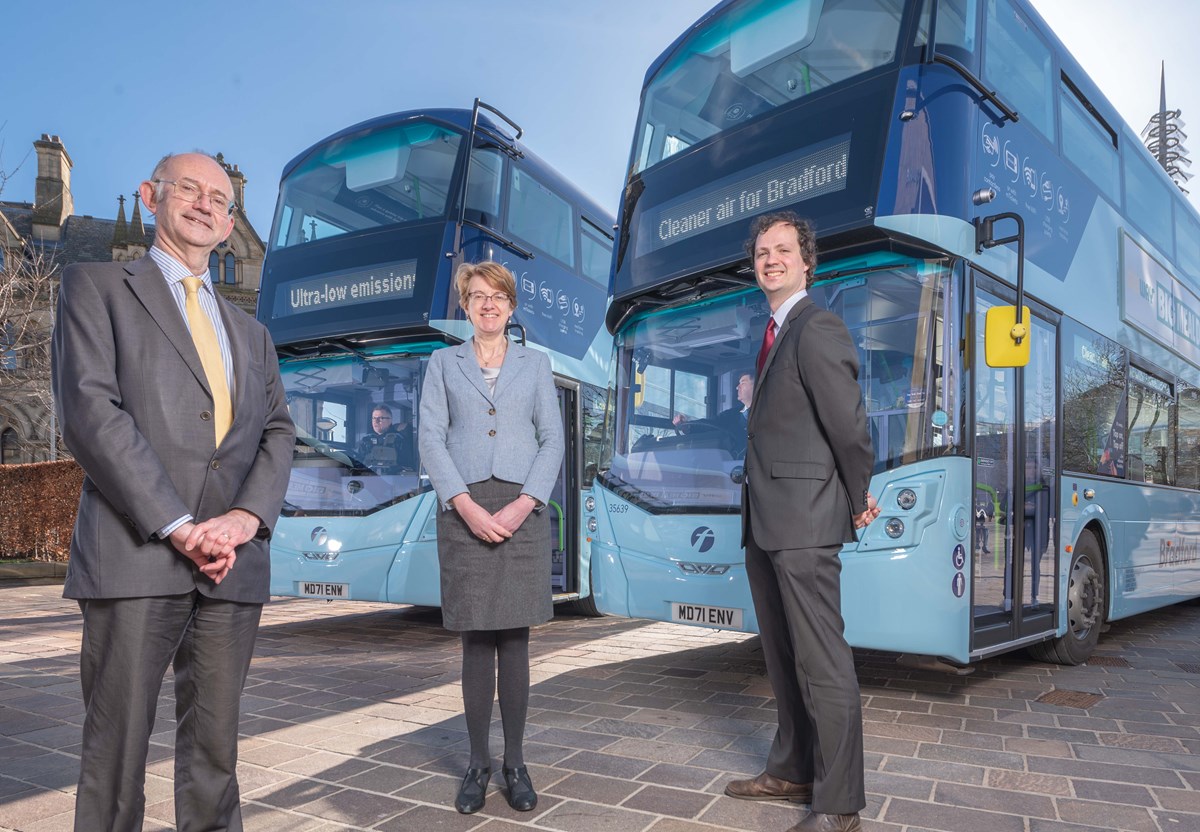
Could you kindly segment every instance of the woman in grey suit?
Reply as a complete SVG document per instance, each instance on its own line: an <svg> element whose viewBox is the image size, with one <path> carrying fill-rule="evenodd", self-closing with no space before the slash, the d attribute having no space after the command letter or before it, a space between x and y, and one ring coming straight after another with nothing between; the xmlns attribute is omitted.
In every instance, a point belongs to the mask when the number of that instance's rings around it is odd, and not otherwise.
<svg viewBox="0 0 1200 832"><path fill-rule="evenodd" d="M461 265L455 277L461 305L474 328L473 338L458 346L435 351L429 360L420 407L419 450L442 509L438 518L438 545L444 627L461 632L463 648L462 688L471 752L469 766L456 799L456 810L467 815L483 807L491 772L488 736L497 678L505 747L503 771L509 804L517 811L531 811L538 801L521 753L529 695L529 628L552 618L549 518L540 511L550 497L564 453L562 426L549 360L544 353L508 342L506 328L516 303L515 278L506 267L487 261Z"/></svg>

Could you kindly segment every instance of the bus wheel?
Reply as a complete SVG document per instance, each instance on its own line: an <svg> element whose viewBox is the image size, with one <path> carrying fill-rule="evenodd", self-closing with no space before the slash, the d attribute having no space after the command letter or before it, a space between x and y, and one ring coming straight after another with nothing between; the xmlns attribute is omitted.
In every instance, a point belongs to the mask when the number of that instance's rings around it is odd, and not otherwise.
<svg viewBox="0 0 1200 832"><path fill-rule="evenodd" d="M603 617L604 614L599 611L595 602L595 572L592 567L592 563L589 559L589 593L587 597L568 602L561 606L561 611L566 614L587 617Z"/></svg>
<svg viewBox="0 0 1200 832"><path fill-rule="evenodd" d="M1094 534L1086 530L1081 533L1072 554L1067 591L1067 630L1064 635L1029 647L1028 652L1034 658L1041 661L1066 665L1080 665L1088 659L1096 647L1106 614L1105 562L1102 550Z"/></svg>

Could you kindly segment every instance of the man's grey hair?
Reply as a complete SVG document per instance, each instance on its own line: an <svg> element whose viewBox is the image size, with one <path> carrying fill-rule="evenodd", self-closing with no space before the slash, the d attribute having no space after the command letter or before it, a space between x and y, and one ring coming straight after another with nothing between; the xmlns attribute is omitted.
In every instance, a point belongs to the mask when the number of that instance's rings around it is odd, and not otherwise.
<svg viewBox="0 0 1200 832"><path fill-rule="evenodd" d="M153 169L150 180L154 187L155 197L157 201L165 198L166 188L166 183L162 181L170 161L184 153L168 153L160 159ZM190 155L194 154L209 158L224 169L224 165L212 154L200 149L186 152Z"/></svg>

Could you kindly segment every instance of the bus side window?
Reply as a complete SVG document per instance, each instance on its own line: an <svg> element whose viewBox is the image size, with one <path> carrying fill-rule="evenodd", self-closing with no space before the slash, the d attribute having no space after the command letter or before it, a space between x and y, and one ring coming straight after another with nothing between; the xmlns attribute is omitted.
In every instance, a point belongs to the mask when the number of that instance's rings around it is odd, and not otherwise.
<svg viewBox="0 0 1200 832"><path fill-rule="evenodd" d="M466 202L467 218L485 225L498 225L500 214L503 165L503 158L498 151L491 149L477 149L473 152L468 180Z"/></svg>
<svg viewBox="0 0 1200 832"><path fill-rule="evenodd" d="M1121 477L1125 476L1126 404L1125 391L1127 356L1125 349L1118 344L1069 319L1063 319L1062 329L1064 341L1062 390L1063 400L1063 469L1082 473Z"/></svg>
<svg viewBox="0 0 1200 832"><path fill-rule="evenodd" d="M581 215L580 220L581 260L581 274L603 288L608 285L613 243L612 237L606 233L598 226Z"/></svg>
<svg viewBox="0 0 1200 832"><path fill-rule="evenodd" d="M1009 0L987 0L983 80L998 91L1001 97L1051 142L1055 141L1054 117L1055 89L1050 51L1029 19L1016 9Z"/></svg>
<svg viewBox="0 0 1200 832"><path fill-rule="evenodd" d="M1176 423L1177 429L1177 452L1176 485L1188 488L1200 488L1200 389L1180 381L1178 390Z"/></svg>
<svg viewBox="0 0 1200 832"><path fill-rule="evenodd" d="M506 230L521 240L570 267L574 267L574 225L571 205L562 198L526 172L513 165L511 171L506 223Z"/></svg>

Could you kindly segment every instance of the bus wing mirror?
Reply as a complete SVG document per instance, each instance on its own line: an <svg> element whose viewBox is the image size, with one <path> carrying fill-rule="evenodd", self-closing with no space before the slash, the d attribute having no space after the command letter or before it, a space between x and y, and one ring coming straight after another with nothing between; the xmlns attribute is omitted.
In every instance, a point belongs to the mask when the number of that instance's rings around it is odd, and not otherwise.
<svg viewBox="0 0 1200 832"><path fill-rule="evenodd" d="M1030 346L1029 329L1030 313L1028 307L1022 307L1021 321L1017 322L1017 306L996 306L987 310L985 328L985 355L987 366L995 368L1023 367L1028 364L1030 357Z"/></svg>

